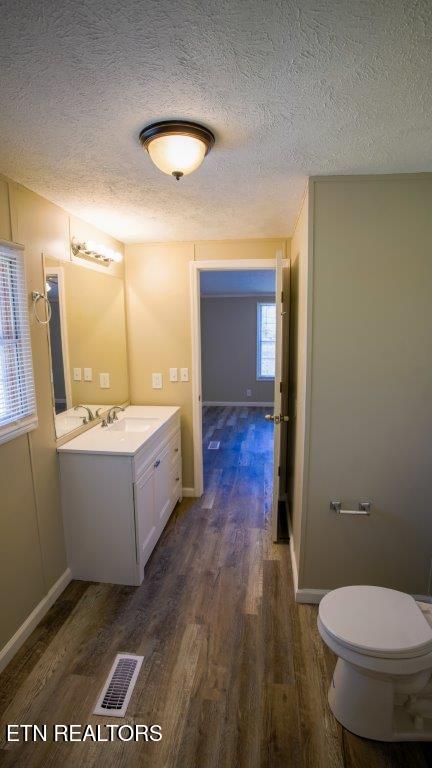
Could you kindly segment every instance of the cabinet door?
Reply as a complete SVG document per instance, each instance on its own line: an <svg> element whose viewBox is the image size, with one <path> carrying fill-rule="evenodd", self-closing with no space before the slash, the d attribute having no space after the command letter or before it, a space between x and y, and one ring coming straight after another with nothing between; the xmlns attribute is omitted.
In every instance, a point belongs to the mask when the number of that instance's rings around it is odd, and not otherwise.
<svg viewBox="0 0 432 768"><path fill-rule="evenodd" d="M142 580L144 566L148 559L154 546L157 535L157 519L155 513L155 494L154 471L152 466L135 484L135 510L137 545L137 558Z"/></svg>
<svg viewBox="0 0 432 768"><path fill-rule="evenodd" d="M172 492L171 483L171 463L170 459L169 446L167 446L157 458L154 464L155 509L156 516L159 532L163 529L171 510L171 496Z"/></svg>

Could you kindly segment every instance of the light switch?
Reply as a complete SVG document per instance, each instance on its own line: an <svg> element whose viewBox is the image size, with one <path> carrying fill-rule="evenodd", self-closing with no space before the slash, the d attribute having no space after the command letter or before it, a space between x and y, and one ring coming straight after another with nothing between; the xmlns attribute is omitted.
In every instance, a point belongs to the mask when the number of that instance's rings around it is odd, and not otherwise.
<svg viewBox="0 0 432 768"><path fill-rule="evenodd" d="M73 380L76 381L81 381L82 376L81 373L81 368L75 367L74 366L73 373Z"/></svg>
<svg viewBox="0 0 432 768"><path fill-rule="evenodd" d="M181 368L180 371L180 377L182 382L188 382L189 380L189 369L187 368Z"/></svg>
<svg viewBox="0 0 432 768"><path fill-rule="evenodd" d="M83 370L84 370L84 381L92 382L92 368L85 367Z"/></svg>
<svg viewBox="0 0 432 768"><path fill-rule="evenodd" d="M109 373L100 373L100 388L110 388L110 377Z"/></svg>
<svg viewBox="0 0 432 768"><path fill-rule="evenodd" d="M170 368L169 371L169 378L170 382L178 382L178 368Z"/></svg>
<svg viewBox="0 0 432 768"><path fill-rule="evenodd" d="M163 380L162 373L153 373L152 376L152 388L155 389L162 389L163 387Z"/></svg>

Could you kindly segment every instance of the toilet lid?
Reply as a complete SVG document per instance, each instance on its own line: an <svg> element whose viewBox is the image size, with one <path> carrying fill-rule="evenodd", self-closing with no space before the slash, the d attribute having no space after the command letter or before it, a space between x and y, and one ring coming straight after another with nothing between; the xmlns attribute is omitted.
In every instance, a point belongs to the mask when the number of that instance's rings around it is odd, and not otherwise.
<svg viewBox="0 0 432 768"><path fill-rule="evenodd" d="M424 654L432 649L432 629L413 597L399 591L373 586L351 586L337 589L329 593L321 600L319 608L319 617L325 629L335 640L357 652L362 654L388 658L394 657L407 658Z"/></svg>

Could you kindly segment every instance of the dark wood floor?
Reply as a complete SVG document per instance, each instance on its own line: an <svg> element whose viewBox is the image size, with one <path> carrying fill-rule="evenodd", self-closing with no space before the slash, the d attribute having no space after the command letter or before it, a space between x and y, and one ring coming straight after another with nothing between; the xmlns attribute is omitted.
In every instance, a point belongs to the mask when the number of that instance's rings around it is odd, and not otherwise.
<svg viewBox="0 0 432 768"><path fill-rule="evenodd" d="M42 743L0 746L0 765L9 768L85 767L220 768L250 767L371 768L421 768L432 765L432 744L381 744L362 740L342 730L327 708L326 694L334 663L333 655L323 646L316 629L316 607L294 604L289 546L271 544L268 519L271 485L272 425L263 420L264 409L210 408L204 410L204 428L206 492L201 501L185 500L176 508L148 565L144 584L139 588L72 582L0 678L0 711L3 737L5 723L115 723L116 719L97 718L89 714L116 652L129 651L146 656L128 711L126 723L161 724L164 739L158 743ZM207 450L210 440L221 441L219 450Z"/></svg>

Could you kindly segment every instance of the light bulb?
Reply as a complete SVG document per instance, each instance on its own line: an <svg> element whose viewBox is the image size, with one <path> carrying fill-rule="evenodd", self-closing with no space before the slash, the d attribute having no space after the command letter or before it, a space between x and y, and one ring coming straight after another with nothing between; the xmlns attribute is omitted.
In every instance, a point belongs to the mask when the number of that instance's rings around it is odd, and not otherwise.
<svg viewBox="0 0 432 768"><path fill-rule="evenodd" d="M198 138L191 136L178 135L172 134L173 135L158 136L151 140L148 146L148 152L154 164L163 172L170 175L187 175L191 173L199 167L203 161L206 153L206 145Z"/></svg>

